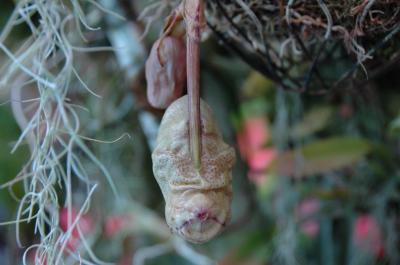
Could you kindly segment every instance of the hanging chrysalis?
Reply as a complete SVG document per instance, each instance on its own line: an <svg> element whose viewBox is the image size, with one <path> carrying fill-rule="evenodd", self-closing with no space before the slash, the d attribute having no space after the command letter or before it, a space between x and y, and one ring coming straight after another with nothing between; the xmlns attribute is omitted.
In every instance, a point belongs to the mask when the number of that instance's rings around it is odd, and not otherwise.
<svg viewBox="0 0 400 265"><path fill-rule="evenodd" d="M235 159L235 151L224 142L213 118L211 109L204 101L200 100L200 52L201 30L204 25L204 4L202 0L184 0L181 4L172 14L167 22L163 37L154 45L146 66L146 76L148 80L149 101L156 99L156 103L160 106L168 105L176 95L170 91L176 90L172 85L183 79L179 74L184 66L186 70L187 85L188 95L178 99L169 106L162 120L159 130L156 147L152 155L153 165L153 172L162 191L166 204L165 212L166 220L172 231L189 241L196 243L206 242L218 234L226 225L230 218L230 207L232 195L232 177L231 172ZM186 26L186 45L183 50L176 49L177 45L172 43L173 39L169 35L176 22L184 19ZM171 67L172 73L157 65L160 60L159 55L165 51L168 56L167 62ZM162 47L160 43L167 39L171 42L171 46ZM181 55L186 48L186 66Z"/></svg>
<svg viewBox="0 0 400 265"><path fill-rule="evenodd" d="M189 143L189 132L188 97L184 96L170 105L163 118L160 127L156 147L152 155L153 165L153 172L162 191L166 204L165 212L166 220L172 231L189 241L196 243L202 243L208 241L220 232L230 219L230 206L232 195L231 183L232 179L231 171L235 161L235 154L233 149L224 142L218 129L209 106L201 99L201 166L199 170L193 166Z"/></svg>

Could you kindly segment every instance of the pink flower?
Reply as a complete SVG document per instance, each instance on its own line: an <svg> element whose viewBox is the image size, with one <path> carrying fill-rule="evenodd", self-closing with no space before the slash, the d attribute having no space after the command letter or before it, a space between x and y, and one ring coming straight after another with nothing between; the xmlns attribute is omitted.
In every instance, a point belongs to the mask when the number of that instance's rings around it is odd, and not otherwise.
<svg viewBox="0 0 400 265"><path fill-rule="evenodd" d="M320 227L318 222L314 220L310 220L308 221L304 221L306 222L302 223L301 228L302 232L306 235L311 238L314 238L318 235Z"/></svg>
<svg viewBox="0 0 400 265"><path fill-rule="evenodd" d="M308 198L303 200L298 204L298 205L296 209L297 216L301 219L303 219L313 215L320 210L320 203L318 199L312 198Z"/></svg>
<svg viewBox="0 0 400 265"><path fill-rule="evenodd" d="M266 117L260 116L252 117L244 121L242 129L237 133L237 139L241 156L247 162L249 169L248 178L257 185L261 185L265 182L267 177L266 170L276 157L276 151L272 148L267 148L265 147L270 139L270 134L268 128L268 122Z"/></svg>
<svg viewBox="0 0 400 265"><path fill-rule="evenodd" d="M248 159L248 163L249 167L252 171L262 171L266 169L276 157L276 153L274 149L269 148L265 148L256 151L249 155Z"/></svg>
<svg viewBox="0 0 400 265"><path fill-rule="evenodd" d="M267 180L267 176L268 177L266 173L262 172L249 171L248 174L248 176L249 180L256 184L256 185L261 186L265 184Z"/></svg>
<svg viewBox="0 0 400 265"><path fill-rule="evenodd" d="M237 140L239 145L239 150L241 155L243 159L247 160L248 156L258 150L263 148L270 138L268 130L268 123L264 117L253 117L244 121L243 127L240 131L237 136Z"/></svg>
<svg viewBox="0 0 400 265"><path fill-rule="evenodd" d="M384 255L384 251L382 241L381 231L377 222L372 216L366 214L359 216L356 220L354 224L353 233L353 239L355 246L366 251L372 251L375 255L380 257Z"/></svg>
<svg viewBox="0 0 400 265"><path fill-rule="evenodd" d="M41 254L39 253L38 253L37 249L33 249L28 255L28 259L29 263L27 264L37 265L35 264L47 265L47 261L46 256L39 256L37 257L35 256Z"/></svg>
<svg viewBox="0 0 400 265"><path fill-rule="evenodd" d="M319 223L313 216L317 214L317 213L320 209L320 201L314 198L307 198L300 202L297 206L295 212L296 219L301 223L300 226L301 229L304 234L311 238L313 238L317 236L320 228Z"/></svg>
<svg viewBox="0 0 400 265"><path fill-rule="evenodd" d="M121 214L123 215L117 215L108 217L106 221L105 228L105 233L106 237L112 237L118 233L124 228L125 228L128 223L130 219L130 216L126 214Z"/></svg>
<svg viewBox="0 0 400 265"><path fill-rule="evenodd" d="M90 233L93 229L93 220L89 215L85 214L81 215L76 226L72 230L70 238L68 239L67 246L69 249L74 250L79 246L80 242L80 237L78 229L78 226L82 234L82 235L86 235ZM72 208L70 213L71 215L69 219L69 213L67 208L62 208L59 214L60 224L59 222L60 227L63 232L67 232L70 227L76 220L79 212L76 208ZM70 223L69 221L70 218Z"/></svg>

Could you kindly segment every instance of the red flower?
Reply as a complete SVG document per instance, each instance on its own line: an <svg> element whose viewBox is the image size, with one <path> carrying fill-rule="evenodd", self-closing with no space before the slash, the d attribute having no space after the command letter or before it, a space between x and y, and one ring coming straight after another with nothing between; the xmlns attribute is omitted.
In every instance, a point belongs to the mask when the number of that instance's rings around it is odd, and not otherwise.
<svg viewBox="0 0 400 265"><path fill-rule="evenodd" d="M90 233L93 229L93 220L89 215L85 214L81 215L76 226L72 230L71 235L67 243L67 248L74 250L79 246L80 242L80 237L78 229L78 226L82 234L82 235L86 235ZM62 208L59 214L60 224L59 222L60 227L63 232L67 232L71 225L73 225L76 220L78 216L79 210L72 208L70 213L71 215L69 219L69 213L67 208Z"/></svg>
<svg viewBox="0 0 400 265"><path fill-rule="evenodd" d="M271 163L274 159L276 155L275 150L274 150L270 148L265 148L256 151L249 155L248 159L248 163L249 167L252 171L261 171L266 169Z"/></svg>
<svg viewBox="0 0 400 265"><path fill-rule="evenodd" d="M358 217L354 223L353 234L353 238L355 246L368 252L373 252L376 256L381 257L384 255L384 250L383 246L382 241L381 231L377 222L372 216L366 214Z"/></svg>
<svg viewBox="0 0 400 265"><path fill-rule="evenodd" d="M266 183L267 179L267 174L263 172L258 172L250 171L249 170L248 175L249 180L256 184L256 185L261 186Z"/></svg>
<svg viewBox="0 0 400 265"><path fill-rule="evenodd" d="M257 116L245 120L242 128L237 135L237 141L239 146L239 150L242 157L247 163L250 170L248 174L249 179L258 185L262 185L266 181L267 175L265 171L271 163L276 158L276 153L274 149L265 147L271 137L268 128L268 123L266 118L262 116Z"/></svg>
<svg viewBox="0 0 400 265"><path fill-rule="evenodd" d="M47 260L45 255L39 257L40 253L38 253L37 249L33 249L28 255L28 264L36 265L37 264L43 265L47 265ZM37 255L39 256L36 256Z"/></svg>
<svg viewBox="0 0 400 265"><path fill-rule="evenodd" d="M253 117L244 121L243 127L240 131L237 136L237 140L239 145L239 150L241 155L243 159L247 160L248 156L254 152L264 147L264 145L269 141L268 123L264 117Z"/></svg>
<svg viewBox="0 0 400 265"><path fill-rule="evenodd" d="M112 237L121 231L128 223L130 219L129 215L125 214L121 214L123 215L117 215L108 217L106 221L105 228L105 236L108 237Z"/></svg>
<svg viewBox="0 0 400 265"><path fill-rule="evenodd" d="M309 237L312 238L316 237L318 235L320 227L319 223L313 216L318 212L320 208L320 201L314 198L307 198L300 202L297 206L295 212L296 217L301 223L300 227L301 227L302 232Z"/></svg>

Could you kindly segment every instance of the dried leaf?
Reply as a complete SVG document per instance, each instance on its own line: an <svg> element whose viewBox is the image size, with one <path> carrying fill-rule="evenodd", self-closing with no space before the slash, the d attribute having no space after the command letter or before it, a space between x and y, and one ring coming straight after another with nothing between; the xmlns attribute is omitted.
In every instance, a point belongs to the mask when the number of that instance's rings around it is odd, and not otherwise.
<svg viewBox="0 0 400 265"><path fill-rule="evenodd" d="M186 77L186 49L183 39L171 36L167 36L156 41L153 46L150 54L146 62L147 97L149 102L153 107L163 109L167 108L172 102L181 96L185 85Z"/></svg>

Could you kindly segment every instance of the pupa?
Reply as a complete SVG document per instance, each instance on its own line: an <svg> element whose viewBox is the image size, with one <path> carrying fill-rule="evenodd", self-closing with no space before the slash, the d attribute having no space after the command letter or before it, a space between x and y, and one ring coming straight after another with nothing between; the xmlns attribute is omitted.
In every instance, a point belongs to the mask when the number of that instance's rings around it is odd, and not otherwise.
<svg viewBox="0 0 400 265"><path fill-rule="evenodd" d="M165 215L167 223L173 232L179 235L186 240L195 243L204 243L217 235L229 222L231 214L230 206L232 197L232 170L235 160L235 150L224 142L213 116L211 108L202 100L200 101L201 119L201 166L198 170L193 164L189 144L189 133L188 96L186 95L173 102L166 111L161 122L155 149L152 154L153 166L153 171L166 203L165 210Z"/></svg>

